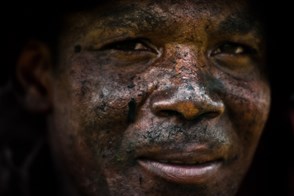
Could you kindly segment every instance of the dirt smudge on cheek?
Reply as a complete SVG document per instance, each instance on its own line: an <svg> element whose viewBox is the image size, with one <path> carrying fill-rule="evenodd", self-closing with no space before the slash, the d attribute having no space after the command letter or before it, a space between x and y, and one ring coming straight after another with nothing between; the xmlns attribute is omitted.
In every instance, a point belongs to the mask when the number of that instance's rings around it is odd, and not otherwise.
<svg viewBox="0 0 294 196"><path fill-rule="evenodd" d="M76 53L80 53L82 49L81 45L76 45L74 48L74 52Z"/></svg>
<svg viewBox="0 0 294 196"><path fill-rule="evenodd" d="M136 114L136 110L137 104L135 99L133 97L128 104L128 115L127 120L129 123L133 123L135 120Z"/></svg>

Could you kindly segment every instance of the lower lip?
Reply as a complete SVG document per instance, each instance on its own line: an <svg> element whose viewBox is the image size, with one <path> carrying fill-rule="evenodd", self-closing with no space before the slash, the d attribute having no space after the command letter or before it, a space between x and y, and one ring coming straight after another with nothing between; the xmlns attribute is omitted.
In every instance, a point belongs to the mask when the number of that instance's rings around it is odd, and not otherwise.
<svg viewBox="0 0 294 196"><path fill-rule="evenodd" d="M168 181L169 181L182 184L199 184L204 182L208 180L215 175L220 167L221 163L219 161L196 165L184 165L167 163L163 163L150 160L139 160L139 164L148 172L156 176L158 176Z"/></svg>

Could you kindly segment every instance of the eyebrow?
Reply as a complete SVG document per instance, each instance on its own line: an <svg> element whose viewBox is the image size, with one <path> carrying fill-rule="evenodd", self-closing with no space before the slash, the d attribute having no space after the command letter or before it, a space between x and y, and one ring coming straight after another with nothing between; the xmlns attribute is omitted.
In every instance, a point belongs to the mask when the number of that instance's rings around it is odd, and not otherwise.
<svg viewBox="0 0 294 196"><path fill-rule="evenodd" d="M110 27L118 28L119 27L128 27L139 28L140 30L153 31L167 22L165 17L164 16L158 17L155 12L151 12L148 10L143 9L139 9L135 7L132 5L128 5L123 7L122 7L116 11L115 15L111 13L111 16L112 20L108 20L107 23ZM117 18L125 18L121 20L117 20ZM136 24L141 24L137 27ZM105 14L104 17L107 16L105 17L109 16Z"/></svg>
<svg viewBox="0 0 294 196"><path fill-rule="evenodd" d="M218 27L218 31L222 33L226 32L226 33L245 34L246 34L253 31L259 34L261 30L260 25L258 18L248 12L236 12L225 18L225 20L220 23Z"/></svg>

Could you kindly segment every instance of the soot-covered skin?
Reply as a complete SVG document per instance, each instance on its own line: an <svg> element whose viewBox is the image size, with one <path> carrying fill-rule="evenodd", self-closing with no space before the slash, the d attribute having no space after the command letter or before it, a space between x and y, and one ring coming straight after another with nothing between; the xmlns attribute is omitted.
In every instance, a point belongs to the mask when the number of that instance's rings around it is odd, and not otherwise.
<svg viewBox="0 0 294 196"><path fill-rule="evenodd" d="M264 71L264 42L261 28L245 1L230 0L226 1L195 1L191 0L183 1L124 1L108 2L97 8L69 14L65 17L58 52L58 64L52 72L52 113L49 118L51 141L58 165L81 195L234 195L249 166L268 114L270 99L270 90Z"/></svg>

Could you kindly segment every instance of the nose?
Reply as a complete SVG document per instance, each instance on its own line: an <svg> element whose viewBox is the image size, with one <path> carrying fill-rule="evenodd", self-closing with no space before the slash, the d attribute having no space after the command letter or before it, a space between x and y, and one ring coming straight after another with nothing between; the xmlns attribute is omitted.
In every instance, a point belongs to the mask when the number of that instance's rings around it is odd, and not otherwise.
<svg viewBox="0 0 294 196"><path fill-rule="evenodd" d="M193 120L201 117L208 117L213 118L221 115L224 111L224 103L214 88L216 80L211 77L207 66L203 66L206 62L203 54L196 45L182 44L172 45L167 49L171 55L166 57L165 62L166 67L163 79L158 81L156 90L152 94L150 98L151 109L154 114L158 116L179 116L187 120Z"/></svg>
<svg viewBox="0 0 294 196"><path fill-rule="evenodd" d="M209 94L209 90L206 88L196 84L193 85L189 84L190 85L185 85L174 87L169 88L155 93L151 100L151 108L153 113L158 116L179 116L187 120L192 120L196 119L200 117L214 118L221 115L224 111L224 105L221 99L216 96L215 95L213 99Z"/></svg>

